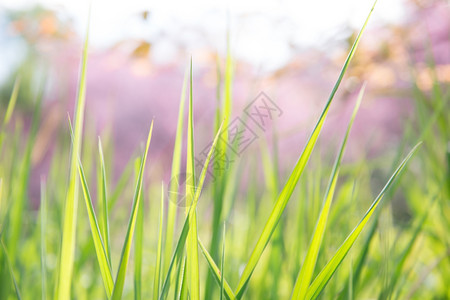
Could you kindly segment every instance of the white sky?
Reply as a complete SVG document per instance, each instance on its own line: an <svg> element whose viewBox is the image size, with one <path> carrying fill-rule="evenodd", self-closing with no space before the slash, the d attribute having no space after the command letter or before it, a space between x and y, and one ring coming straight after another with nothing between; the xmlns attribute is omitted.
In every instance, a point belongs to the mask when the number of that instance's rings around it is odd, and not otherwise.
<svg viewBox="0 0 450 300"><path fill-rule="evenodd" d="M112 0L65 0L2 0L0 7L13 8L22 8L35 4L40 4L73 18L76 29L82 37L86 28L89 3L92 2L92 10L90 32L90 45L96 47L109 46L124 38L141 38L146 39L162 35L169 38L158 44L152 49L155 57L162 61L170 61L174 46L166 40L183 44L190 51L195 52L195 48L204 47L224 53L225 47L225 34L227 26L227 11L229 15L232 36L233 56L258 66L263 64L269 70L283 65L289 58L291 44L302 48L312 46L325 46L328 41L343 38L342 33L344 28L358 29L363 23L373 3L373 0L280 0L248 0L211 1L201 0L169 1L133 0L124 1ZM379 0L369 26L375 26L381 23L399 23L405 15L402 0ZM139 20L135 15L146 10L150 11L151 15L147 24Z"/></svg>

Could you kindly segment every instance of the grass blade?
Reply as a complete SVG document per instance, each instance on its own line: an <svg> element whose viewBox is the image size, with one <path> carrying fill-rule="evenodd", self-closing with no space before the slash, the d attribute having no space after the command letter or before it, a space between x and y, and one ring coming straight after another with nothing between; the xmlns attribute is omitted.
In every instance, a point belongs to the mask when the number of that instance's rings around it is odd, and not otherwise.
<svg viewBox="0 0 450 300"><path fill-rule="evenodd" d="M171 179L169 189L170 192L174 191L178 191L178 181L180 172L181 164L182 139L183 135L184 112L186 88L188 75L187 70L183 82L179 107L178 120L175 141L173 153L171 175ZM165 274L170 263L170 259L173 246L173 239L175 228L175 224L177 212L177 193L169 193L168 211L167 220L167 225L165 242L164 265L163 269Z"/></svg>
<svg viewBox="0 0 450 300"><path fill-rule="evenodd" d="M107 259L111 270L111 250L110 245L109 222L108 203L107 198L106 177L106 173L105 164L102 146L100 137L98 141L99 143L98 145L99 151L101 174L101 188L100 186L101 191L100 196L101 194L102 210L103 208L102 215L102 224L101 229L102 236L106 250Z"/></svg>
<svg viewBox="0 0 450 300"><path fill-rule="evenodd" d="M313 282L309 288L305 299L316 299L338 267L354 243L382 199L385 193L409 160L421 144L419 142L411 151L401 163L383 188L359 223L353 230L331 259L322 270Z"/></svg>
<svg viewBox="0 0 450 300"><path fill-rule="evenodd" d="M140 203L142 186L144 170L148 154L148 151L151 139L153 127L153 120L150 127L144 154L141 161L133 202L132 209L128 225L127 232L123 246L121 257L113 291L111 299L118 300L122 298L123 291L130 252L135 228L137 219L138 211L140 207Z"/></svg>
<svg viewBox="0 0 450 300"><path fill-rule="evenodd" d="M224 194L229 182L228 181L228 176L220 173L227 168L226 161L221 159L216 162L218 166L213 169L214 176L218 177L213 187L214 201L212 227L212 233L210 249L210 253L214 259L219 259L219 251L221 224L223 214L224 198ZM230 38L230 31L228 27L227 31L226 42L226 58L225 65L224 88L224 97L222 107L222 112L218 109L216 113L216 128L218 128L220 124L220 120L223 119L224 125L223 123L224 128L228 128L230 122L232 106L232 94L233 72L233 61L231 53ZM228 148L229 137L228 130L225 130L222 134L221 139L218 144L219 152L226 157L229 150ZM205 286L205 298L208 299L212 297L213 289L213 277L208 274ZM217 88L217 92L220 93L220 82L218 82ZM219 80L220 80L220 70L218 67L217 71ZM216 97L219 98L219 93Z"/></svg>
<svg viewBox="0 0 450 300"><path fill-rule="evenodd" d="M11 263L11 261L9 257L8 252L1 236L0 237L0 241L2 245L4 252L6 260L11 277L14 285L16 296L18 300L22 300L21 295L14 273Z"/></svg>
<svg viewBox="0 0 450 300"><path fill-rule="evenodd" d="M190 213L188 213L188 215L185 220L181 233L176 245L175 250L170 262L167 273L166 277L162 286L160 295L159 296L159 300L162 300L167 298L167 294L169 290L169 284L171 277L171 272L176 262L181 262L182 258L184 254L184 248L186 241L189 229L189 217Z"/></svg>
<svg viewBox="0 0 450 300"><path fill-rule="evenodd" d="M307 291L312 279L319 252L327 224L328 217L332 202L337 181L339 174L341 161L344 153L350 131L359 108L365 89L365 84L361 89L349 124L337 158L333 167L332 171L324 199L324 204L319 216L307 254L305 258L296 282L293 292L292 299L304 299Z"/></svg>
<svg viewBox="0 0 450 300"><path fill-rule="evenodd" d="M158 244L156 262L155 273L154 278L153 299L156 300L158 299L159 291L161 280L161 270L163 258L162 259L163 247L163 235L164 213L164 186L162 183L161 188L161 197L160 220L159 225Z"/></svg>
<svg viewBox="0 0 450 300"><path fill-rule="evenodd" d="M134 248L135 252L134 263L135 271L134 284L135 300L139 300L142 299L142 263L143 241L144 210L143 201L143 187L141 186L139 205L137 214L136 227L136 236ZM139 173L140 159L137 159L135 163L136 173L136 182L138 179Z"/></svg>
<svg viewBox="0 0 450 300"><path fill-rule="evenodd" d="M89 191L86 179L82 165L80 160L78 167L81 183L89 219L92 236L100 269L101 273L107 296L109 298L111 295L114 284L112 276L112 272L110 266L107 256L106 249L103 242L98 223Z"/></svg>
<svg viewBox="0 0 450 300"><path fill-rule="evenodd" d="M101 233L95 213L86 178L84 170L80 158L79 160L78 167L81 184L84 197L88 214L89 221L96 254L105 288L108 299L111 295L114 284L112 277L111 265L108 260L106 250L103 242ZM73 129L71 125L70 116L69 119L69 127L73 143L74 137Z"/></svg>
<svg viewBox="0 0 450 300"><path fill-rule="evenodd" d="M430 212L437 197L435 197L430 204L428 209L423 213L423 215L415 227L411 236L406 246L403 250L400 256L396 259L396 263L395 270L392 275L389 284L387 288L381 291L378 299L382 300L383 299L392 299L392 294L402 274L403 268L406 261L412 251L414 245L420 233L422 232L424 224L427 219Z"/></svg>
<svg viewBox="0 0 450 300"><path fill-rule="evenodd" d="M194 206L192 211L188 214L189 220L189 230L187 240L187 267L188 289L191 300L200 300L199 262L198 264L197 223L196 210ZM187 214L189 211L189 207L193 204L195 191L195 170L194 166L195 162L194 153L193 103L192 78L192 60L191 58L190 73L189 111L188 120L187 145L187 159L186 172L187 176L186 181L186 196Z"/></svg>
<svg viewBox="0 0 450 300"><path fill-rule="evenodd" d="M188 300L189 298L188 291L187 276L186 271L186 258L184 255L184 258L182 262L182 273L180 289L179 293L177 297L177 300Z"/></svg>
<svg viewBox="0 0 450 300"><path fill-rule="evenodd" d="M239 300L243 294L253 272L278 223L281 216L307 163L318 138L333 99L359 43L361 37L367 25L375 5L374 4L363 26L353 44L338 78L338 79L333 88L329 98L321 115L306 145L304 150L296 164L294 169L278 197L271 214L255 247L239 281L236 291L236 296Z"/></svg>
<svg viewBox="0 0 450 300"><path fill-rule="evenodd" d="M78 86L77 94L77 99L75 111L75 123L74 140L72 144L72 149L70 163L69 186L67 192L64 206L63 229L61 250L59 266L59 276L56 291L56 298L60 300L69 300L71 296L72 275L75 257L76 229L79 189L79 183L77 179L77 170L78 158L80 154L83 126L85 105L86 83L88 49L89 31L89 25L88 23L81 63L81 69Z"/></svg>
<svg viewBox="0 0 450 300"><path fill-rule="evenodd" d="M225 293L226 298L230 300L236 299L233 291L225 279L223 278L222 273L215 263L213 259L205 247L199 239L198 241L199 245L205 258L206 259L214 277L219 286L223 285L223 290Z"/></svg>
<svg viewBox="0 0 450 300"><path fill-rule="evenodd" d="M40 213L40 233L41 255L41 280L42 284L41 296L43 300L47 299L47 292L46 259L46 233L47 211L46 186L45 180L41 177L41 190Z"/></svg>
<svg viewBox="0 0 450 300"><path fill-rule="evenodd" d="M12 114L14 110L15 106L18 96L21 79L20 77L17 77L14 83L13 90L11 94L7 109L5 115L4 119L3 126L6 126L8 124L9 124Z"/></svg>
<svg viewBox="0 0 450 300"><path fill-rule="evenodd" d="M220 285L220 300L223 300L224 290L224 267L225 249L225 232L226 234L225 222L223 227L222 250L221 267L220 272L221 276Z"/></svg>
<svg viewBox="0 0 450 300"><path fill-rule="evenodd" d="M203 186L206 177L207 171L212 155L215 150L223 124L223 122L217 133L207 156L202 170L192 203L192 205L188 207L188 211L182 230L175 249L174 253L172 256L166 276L161 291L159 298L161 300L166 298L169 287L169 283L171 276L171 272L176 261L180 262L183 256L183 252L189 231L190 222L190 218L192 211L196 208Z"/></svg>

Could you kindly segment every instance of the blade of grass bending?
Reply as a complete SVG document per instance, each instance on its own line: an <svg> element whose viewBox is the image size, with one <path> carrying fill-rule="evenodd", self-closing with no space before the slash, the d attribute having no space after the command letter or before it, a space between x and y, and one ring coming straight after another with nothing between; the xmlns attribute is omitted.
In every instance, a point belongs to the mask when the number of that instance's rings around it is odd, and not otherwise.
<svg viewBox="0 0 450 300"><path fill-rule="evenodd" d="M370 207L357 226L353 230L333 256L329 262L328 262L315 279L309 288L305 299L316 299L338 267L341 263L372 215L388 189L409 160L416 151L420 145L420 143L415 146L401 163L376 198Z"/></svg>
<svg viewBox="0 0 450 300"><path fill-rule="evenodd" d="M346 71L359 43L361 37L367 25L375 5L376 0L366 20L353 44L341 71L337 81L334 86L323 111L306 145L304 150L296 164L294 169L278 197L277 201L258 241L244 270L238 284L236 291L237 300L241 298L244 292L250 278L263 252L270 239L287 204L302 173L314 147L329 110L329 108Z"/></svg>
<svg viewBox="0 0 450 300"><path fill-rule="evenodd" d="M101 202L102 200L102 210L103 208L102 217L102 225L101 230L102 236L106 250L107 259L111 270L111 249L110 245L109 222L108 203L107 199L106 176L106 171L104 158L102 146L101 141L99 136L98 141L98 145L100 161L101 175L101 187L102 192L100 193L102 197Z"/></svg>
<svg viewBox="0 0 450 300"><path fill-rule="evenodd" d="M189 215L188 213L189 221L189 229L186 248L187 250L187 275L188 289L191 300L200 300L200 291L199 272L197 234L197 224L196 209L194 208ZM193 93L192 88L193 84L192 71L192 59L191 57L190 72L189 110L188 119L187 144L186 183L186 198L187 212L189 211L189 207L193 204L196 183L195 182L195 172L194 163L195 165L194 150L193 105Z"/></svg>
<svg viewBox="0 0 450 300"><path fill-rule="evenodd" d="M135 253L134 262L134 290L135 300L139 300L142 299L142 261L143 239L143 223L144 217L143 194L143 187L141 186L140 196L136 223L136 236L134 248ZM139 158L135 160L136 180L137 182L139 175L140 159Z"/></svg>
<svg viewBox="0 0 450 300"><path fill-rule="evenodd" d="M18 300L22 300L21 295L14 273L11 263L11 261L9 257L8 252L2 238L2 236L0 236L0 241L2 245L6 260L11 277L14 285L16 296Z"/></svg>
<svg viewBox="0 0 450 300"><path fill-rule="evenodd" d="M164 214L164 186L162 182L161 187L161 201L160 216L159 225L158 244L155 270L153 290L153 299L156 300L158 299L159 291L161 280L161 270L163 258L162 259L163 247L163 236Z"/></svg>
<svg viewBox="0 0 450 300"><path fill-rule="evenodd" d="M177 128L172 160L171 179L169 189L169 191L178 191L178 186L181 163L182 140L183 134L184 112L186 88L188 75L188 71L186 70L183 82L179 107ZM170 259L173 246L173 241L177 211L177 193L169 193L169 197L168 208L166 234L164 257L164 266L163 268L165 274L170 263Z"/></svg>
<svg viewBox="0 0 450 300"><path fill-rule="evenodd" d="M204 256L206 260L207 261L214 278L220 287L223 283L223 290L227 299L231 300L236 299L236 298L233 291L226 280L223 278L222 274L223 274L215 263L213 259L199 238L198 242Z"/></svg>
<svg viewBox="0 0 450 300"><path fill-rule="evenodd" d="M345 150L349 134L360 105L365 89L365 83L359 93L353 113L349 123L338 155L335 161L324 198L324 204L317 221L316 227L312 236L311 242L296 282L293 292L292 299L304 299L312 279L317 259L323 239L334 194L337 181L339 174L341 161Z"/></svg>
<svg viewBox="0 0 450 300"><path fill-rule="evenodd" d="M69 184L64 206L63 225L62 241L58 275L59 275L56 291L56 298L60 300L66 300L70 299L74 261L76 237L76 223L78 204L79 183L77 179L77 170L78 158L80 154L83 126L85 105L86 83L87 62L88 52L89 28L89 20L88 22L81 63L81 69L78 86L77 94L77 100L75 110L75 125L74 140L72 144L70 163Z"/></svg>
<svg viewBox="0 0 450 300"><path fill-rule="evenodd" d="M132 207L131 213L121 255L119 266L111 299L114 300L118 300L122 298L123 291L130 252L133 239L134 231L136 224L137 217L140 206L141 192L142 188L143 176L146 162L148 154L149 145L150 145L153 127L153 120L152 122L149 131L144 153L142 157L137 181L135 191Z"/></svg>
<svg viewBox="0 0 450 300"><path fill-rule="evenodd" d="M97 219L95 213L87 182L82 164L80 158L78 161L78 169L83 193L85 201L88 214L89 222L93 240L97 258L99 264L100 270L106 293L108 298L111 296L114 284L112 276L112 272L110 264L107 257L107 253L103 241ZM73 144L74 138L74 134L73 129L71 125L70 116L69 119L69 126L71 138Z"/></svg>
<svg viewBox="0 0 450 300"><path fill-rule="evenodd" d="M172 256L166 276L163 285L161 289L161 293L159 297L160 300L165 299L169 288L169 284L171 276L171 272L176 261L180 261L183 254L184 247L186 242L189 230L190 221L190 217L192 212L196 208L203 186L206 177L207 171L212 155L216 148L217 142L223 125L223 121L222 124L219 128L205 161L199 180L198 186L197 186L192 204L188 209L188 211L182 230L175 249L174 253Z"/></svg>
<svg viewBox="0 0 450 300"><path fill-rule="evenodd" d="M41 258L41 285L42 287L41 292L41 296L43 300L47 299L47 287L46 264L46 232L47 210L46 187L45 181L41 176L41 190L40 213L40 228Z"/></svg>

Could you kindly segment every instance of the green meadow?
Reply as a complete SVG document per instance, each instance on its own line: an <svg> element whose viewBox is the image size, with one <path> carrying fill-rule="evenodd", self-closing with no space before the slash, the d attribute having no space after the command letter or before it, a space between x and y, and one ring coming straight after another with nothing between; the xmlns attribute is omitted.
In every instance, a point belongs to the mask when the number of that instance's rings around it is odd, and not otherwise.
<svg viewBox="0 0 450 300"><path fill-rule="evenodd" d="M195 127L195 56L189 61L183 86L173 114L178 116L171 165L161 166L171 174L169 183L146 175L149 165L160 164L152 156L152 136L158 129L158 120L148 119L148 136L113 185L114 143L109 136L97 137L85 128L86 82L89 73L88 62L89 28L84 43L74 114L67 116L67 130L56 141L48 173L40 178L40 200L33 206L27 190L31 177L33 147L38 143L37 132L42 121L41 108L42 90L36 92L31 125L27 127L21 117L13 118L21 90L20 77L16 80L6 107L1 107L0 168L0 299L316 299L450 299L450 142L449 109L450 89L433 77L432 92L426 93L414 85L413 111L415 118L406 124L401 143L393 152L351 161L344 160L347 142L352 139L352 126L364 97L366 85L361 86L352 115L346 120L347 128L336 149L326 149L333 159L323 159L319 137L340 86L346 81L346 71L352 68L352 61L370 18L371 11L360 32L355 38L327 99L323 99L323 110L315 122L309 125L309 138L295 150L297 160L286 162L291 167L284 171L279 166L284 154L277 151L277 139L257 144L257 153L244 161L238 159L223 172L209 166L214 163L220 167L223 161L213 161L217 153L227 153L229 143L239 143L226 130L232 121L233 93L233 59L229 50L220 83L223 87L210 147L200 173L196 167L195 155L202 146L194 143L194 135L206 133ZM397 218L395 202L400 201L408 217ZM377 129L368 124L364 131L368 134ZM210 180L210 169L217 173L214 180Z"/></svg>

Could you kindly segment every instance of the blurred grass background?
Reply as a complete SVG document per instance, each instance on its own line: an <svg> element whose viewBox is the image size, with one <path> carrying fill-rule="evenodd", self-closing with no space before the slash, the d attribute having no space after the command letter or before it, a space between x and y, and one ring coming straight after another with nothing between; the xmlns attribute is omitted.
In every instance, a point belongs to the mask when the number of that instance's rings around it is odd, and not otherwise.
<svg viewBox="0 0 450 300"><path fill-rule="evenodd" d="M325 299L450 299L450 248L448 234L450 223L450 152L449 148L450 14L447 1L414 2L408 1L405 20L400 24L369 27L348 70L310 160L278 225L249 282L243 299L285 299L290 297L319 215L333 162L362 84L366 82L367 88L349 140L314 275L326 264L363 215L402 159L419 140L424 143L385 195L384 201L320 296ZM73 117L78 86L82 40L70 19L60 12L42 7L2 11L2 48L15 50L20 59L10 65L1 87L0 204L1 241L0 299L15 299L17 289L25 300L54 296L59 276L65 202L69 181L71 142L66 113ZM208 175L197 209L198 235L219 267L223 259L223 275L231 286L236 287L253 248L280 192L320 113L357 32L349 29L323 46L300 48L294 46L287 62L267 69L233 55L233 31L229 32L229 50L202 49L193 54L194 156L212 142L221 119L242 117L246 106L262 91L284 112L263 129L243 118L259 137L229 166L221 169L223 174L215 181ZM173 174L172 162L179 155L180 173L185 172L188 128L178 124L180 95L190 96L182 89L190 48L180 45L172 61L158 61L152 49L166 38L126 38L109 47L89 48L86 83L86 110L80 155L100 225L105 205L99 200L107 197L111 246L110 269L118 270L122 246L138 175L135 165L153 118L154 126L141 198L143 218L137 224L143 253L132 251L128 273L124 285L123 298L150 298L163 282L152 284L159 268L164 279L171 256L158 254L161 205L161 180L165 190L163 196L165 223L177 214L173 238L164 224L165 251L171 254L182 228L186 207L174 207L167 193ZM70 299L103 299L105 294L82 194L80 189L73 276ZM201 299L219 299L220 285L216 284L203 257L199 254ZM177 127L184 131L179 153L173 156ZM105 170L103 177L98 152L98 135L102 141ZM149 11L131 17L144 23L154 17ZM137 289L133 275L142 272Z"/></svg>

